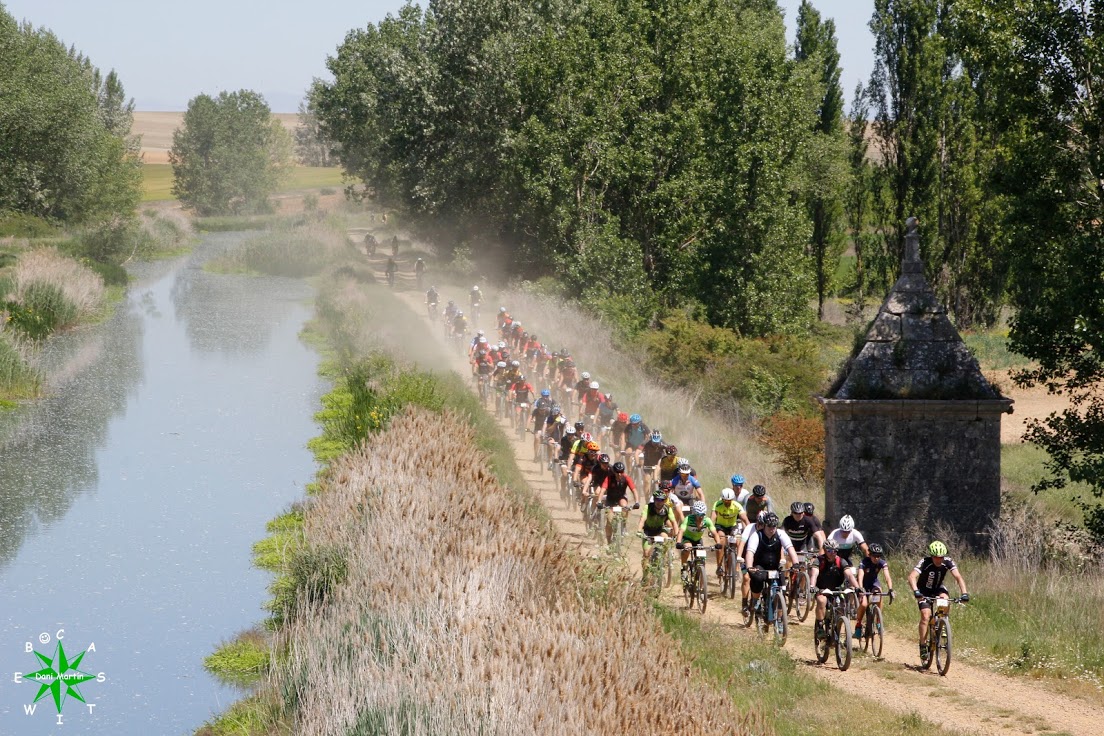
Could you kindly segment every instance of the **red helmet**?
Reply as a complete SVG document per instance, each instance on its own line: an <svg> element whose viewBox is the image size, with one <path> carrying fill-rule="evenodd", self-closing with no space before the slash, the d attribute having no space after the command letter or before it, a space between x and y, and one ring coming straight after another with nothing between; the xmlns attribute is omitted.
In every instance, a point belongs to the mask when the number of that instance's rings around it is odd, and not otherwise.
<svg viewBox="0 0 1104 736"><path fill-rule="evenodd" d="M621 423L627 423L629 418L627 412L619 412L617 416L617 421Z"/></svg>

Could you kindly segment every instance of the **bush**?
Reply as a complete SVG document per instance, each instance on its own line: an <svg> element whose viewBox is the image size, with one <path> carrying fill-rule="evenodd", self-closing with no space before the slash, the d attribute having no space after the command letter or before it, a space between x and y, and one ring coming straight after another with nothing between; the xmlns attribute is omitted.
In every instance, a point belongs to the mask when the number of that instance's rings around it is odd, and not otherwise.
<svg viewBox="0 0 1104 736"><path fill-rule="evenodd" d="M32 340L41 340L63 327L73 324L78 314L76 306L66 298L61 289L53 284L36 280L23 289L20 302L12 301L6 302L4 306L9 316L9 324L21 335Z"/></svg>
<svg viewBox="0 0 1104 736"><path fill-rule="evenodd" d="M773 451L784 474L797 478L806 483L823 481L825 460L825 438L823 418L794 415L776 414L764 420L762 442Z"/></svg>
<svg viewBox="0 0 1104 736"><path fill-rule="evenodd" d="M11 212L7 213L0 213L0 237L39 238L44 238L58 235L58 230L49 222L45 219L21 212Z"/></svg>

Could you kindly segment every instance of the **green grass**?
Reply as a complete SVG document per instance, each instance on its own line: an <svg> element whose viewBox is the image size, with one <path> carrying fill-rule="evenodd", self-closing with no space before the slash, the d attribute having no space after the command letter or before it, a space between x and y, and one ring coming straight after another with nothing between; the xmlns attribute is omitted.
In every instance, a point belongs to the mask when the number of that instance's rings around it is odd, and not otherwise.
<svg viewBox="0 0 1104 736"><path fill-rule="evenodd" d="M254 630L241 633L233 640L222 645L213 653L204 659L204 667L219 678L232 684L247 685L254 683L266 672L270 665L269 647L262 633Z"/></svg>
<svg viewBox="0 0 1104 736"><path fill-rule="evenodd" d="M1030 365L1031 361L1024 357L1010 351L1008 347L1008 328L996 328L991 330L975 331L966 331L962 333L963 340L969 349L977 359L981 368L985 370L1002 370L1014 368L1021 368Z"/></svg>
<svg viewBox="0 0 1104 736"><path fill-rule="evenodd" d="M295 167L276 193L283 193L305 189L328 188L342 188L343 169L333 167ZM142 167L143 179L143 202L170 201L175 199L172 193L173 177L171 164L146 164Z"/></svg>
<svg viewBox="0 0 1104 736"><path fill-rule="evenodd" d="M1031 492L1031 486L1047 475L1043 465L1048 458L1046 451L1035 445L1024 443L1001 445L1001 474L1004 485L1013 499L1020 500L1038 507L1047 515L1061 521L1079 526L1083 523L1083 513L1078 503L1079 499L1092 500L1091 488L1087 483L1073 482L1064 489L1054 489L1035 494Z"/></svg>
<svg viewBox="0 0 1104 736"><path fill-rule="evenodd" d="M0 332L0 398L8 401L34 398L39 395L41 388L41 378L38 372L28 365L6 334Z"/></svg>

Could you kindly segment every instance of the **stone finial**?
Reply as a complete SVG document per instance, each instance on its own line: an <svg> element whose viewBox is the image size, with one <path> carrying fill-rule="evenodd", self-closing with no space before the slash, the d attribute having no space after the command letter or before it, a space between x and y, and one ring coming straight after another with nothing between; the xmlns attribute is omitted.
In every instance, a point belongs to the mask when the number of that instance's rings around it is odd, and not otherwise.
<svg viewBox="0 0 1104 736"><path fill-rule="evenodd" d="M906 231L905 236L905 247L904 256L902 262L902 273L921 273L923 268L920 258L919 244L918 221L916 217L910 217L906 220L905 227Z"/></svg>

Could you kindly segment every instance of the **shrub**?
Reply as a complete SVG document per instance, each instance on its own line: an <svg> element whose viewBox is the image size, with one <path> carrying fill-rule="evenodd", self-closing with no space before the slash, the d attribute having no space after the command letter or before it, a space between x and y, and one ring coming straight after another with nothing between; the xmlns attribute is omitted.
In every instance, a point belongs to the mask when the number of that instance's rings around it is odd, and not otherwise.
<svg viewBox="0 0 1104 736"><path fill-rule="evenodd" d="M21 212L0 213L0 237L41 238L56 236L59 232L52 224L45 219Z"/></svg>
<svg viewBox="0 0 1104 736"><path fill-rule="evenodd" d="M825 459L825 436L822 418L796 415L776 414L764 419L762 442L776 454L776 459L784 474L797 478L806 483L823 480Z"/></svg>
<svg viewBox="0 0 1104 736"><path fill-rule="evenodd" d="M96 273L74 260L60 254L56 249L48 248L31 251L22 255L13 270L14 296L12 300L27 305L27 290L38 284L49 284L58 289L76 312L71 312L68 307L55 303L53 291L44 291L39 288L35 297L45 306L52 306L59 317L66 317L72 313L72 319L63 319L57 323L57 327L65 327L81 317L98 313L104 301L104 282Z"/></svg>
<svg viewBox="0 0 1104 736"><path fill-rule="evenodd" d="M23 288L19 302L11 301L4 304L9 316L9 324L23 336L32 340L43 339L58 329L74 323L78 314L76 306L68 300L58 286L44 281L34 281Z"/></svg>

